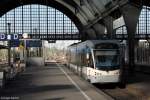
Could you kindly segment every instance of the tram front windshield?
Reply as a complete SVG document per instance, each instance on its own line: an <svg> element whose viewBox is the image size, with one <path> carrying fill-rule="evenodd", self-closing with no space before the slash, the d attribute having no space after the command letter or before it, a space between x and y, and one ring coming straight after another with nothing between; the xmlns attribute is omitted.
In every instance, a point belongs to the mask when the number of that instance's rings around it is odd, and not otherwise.
<svg viewBox="0 0 150 100"><path fill-rule="evenodd" d="M119 68L119 51L117 50L96 50L94 51L95 57L95 63L96 69L103 70L115 70Z"/></svg>

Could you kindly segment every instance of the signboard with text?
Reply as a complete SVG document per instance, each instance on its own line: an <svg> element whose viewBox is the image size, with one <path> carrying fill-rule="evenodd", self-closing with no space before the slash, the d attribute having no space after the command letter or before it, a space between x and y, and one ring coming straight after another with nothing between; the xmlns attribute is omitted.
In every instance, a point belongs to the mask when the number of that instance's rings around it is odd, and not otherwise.
<svg viewBox="0 0 150 100"><path fill-rule="evenodd" d="M13 40L19 40L20 39L20 35L18 34L0 34L0 41L4 41Z"/></svg>
<svg viewBox="0 0 150 100"><path fill-rule="evenodd" d="M22 40L11 40L10 45L12 47L16 47L25 46L24 43L24 41Z"/></svg>
<svg viewBox="0 0 150 100"><path fill-rule="evenodd" d="M42 47L42 41L40 40L27 40L26 43L26 47Z"/></svg>

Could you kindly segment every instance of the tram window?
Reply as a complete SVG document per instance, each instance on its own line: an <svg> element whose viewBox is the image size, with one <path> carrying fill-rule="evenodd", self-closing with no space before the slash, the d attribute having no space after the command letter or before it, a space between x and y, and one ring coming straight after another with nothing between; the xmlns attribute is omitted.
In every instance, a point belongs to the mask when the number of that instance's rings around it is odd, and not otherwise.
<svg viewBox="0 0 150 100"><path fill-rule="evenodd" d="M97 60L103 62L107 61L106 60L106 56L97 56Z"/></svg>
<svg viewBox="0 0 150 100"><path fill-rule="evenodd" d="M119 67L119 55L117 51L95 51L95 60L96 62L95 63L97 68L102 69L109 68L110 69L114 69Z"/></svg>

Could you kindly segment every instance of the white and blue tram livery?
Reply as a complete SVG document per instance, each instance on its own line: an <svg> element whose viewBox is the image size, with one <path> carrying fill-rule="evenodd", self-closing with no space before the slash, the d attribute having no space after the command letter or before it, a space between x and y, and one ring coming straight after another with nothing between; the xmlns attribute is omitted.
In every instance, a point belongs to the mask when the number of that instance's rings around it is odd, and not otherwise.
<svg viewBox="0 0 150 100"><path fill-rule="evenodd" d="M67 52L67 65L77 73L83 76L84 78L92 83L120 83L121 69L122 66L123 68L123 63L124 55L122 51L122 46L119 41L115 40L89 40L81 43L77 43L69 46Z"/></svg>

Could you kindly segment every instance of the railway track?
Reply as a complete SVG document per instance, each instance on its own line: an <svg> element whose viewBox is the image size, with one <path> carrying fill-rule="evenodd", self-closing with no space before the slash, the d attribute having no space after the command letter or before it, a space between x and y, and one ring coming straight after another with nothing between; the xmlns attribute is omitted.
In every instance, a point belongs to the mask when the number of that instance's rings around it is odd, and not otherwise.
<svg viewBox="0 0 150 100"><path fill-rule="evenodd" d="M149 90L150 79L149 74L147 74L136 72L136 75L134 77L130 77L128 80L127 85L125 89L120 89L117 84L94 84L94 86L98 89L102 91L107 95L114 99L115 100L150 100L150 91L149 93L150 89Z"/></svg>

